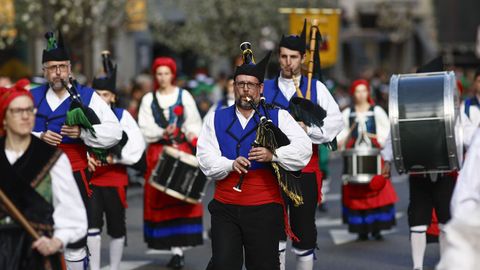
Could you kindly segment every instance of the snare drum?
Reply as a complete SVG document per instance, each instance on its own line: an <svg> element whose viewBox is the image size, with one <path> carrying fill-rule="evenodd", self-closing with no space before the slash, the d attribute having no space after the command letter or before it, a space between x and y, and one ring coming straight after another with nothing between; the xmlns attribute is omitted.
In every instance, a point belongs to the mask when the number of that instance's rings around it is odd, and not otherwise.
<svg viewBox="0 0 480 270"><path fill-rule="evenodd" d="M435 72L428 73L392 75L390 82L389 109L394 162L399 173L447 172L459 169L462 157L460 137L455 136L455 124L458 119L459 107L454 72Z"/></svg>
<svg viewBox="0 0 480 270"><path fill-rule="evenodd" d="M198 162L195 156L178 150L172 147L166 146L163 149L158 161L149 180L149 182L154 188L180 200L194 204L200 203L205 192L207 184L207 179L198 166Z"/></svg>
<svg viewBox="0 0 480 270"><path fill-rule="evenodd" d="M367 149L348 149L342 152L343 155L344 165L342 180L348 183L355 184L369 184L372 178L376 175L381 174L381 170L382 162L380 152L380 150L376 148L369 148Z"/></svg>

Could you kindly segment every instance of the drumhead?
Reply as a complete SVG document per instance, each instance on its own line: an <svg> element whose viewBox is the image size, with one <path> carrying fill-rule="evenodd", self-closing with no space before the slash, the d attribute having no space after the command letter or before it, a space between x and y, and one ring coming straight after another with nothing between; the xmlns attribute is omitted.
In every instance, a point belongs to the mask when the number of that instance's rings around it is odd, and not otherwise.
<svg viewBox="0 0 480 270"><path fill-rule="evenodd" d="M455 81L455 76L453 72L436 72L432 73L409 74L393 75L390 81L389 112L394 160L395 165L399 173L407 172L412 173L439 172L445 172L458 169L461 157L458 153L455 132L455 123L458 113L458 102L454 103L457 93Z"/></svg>

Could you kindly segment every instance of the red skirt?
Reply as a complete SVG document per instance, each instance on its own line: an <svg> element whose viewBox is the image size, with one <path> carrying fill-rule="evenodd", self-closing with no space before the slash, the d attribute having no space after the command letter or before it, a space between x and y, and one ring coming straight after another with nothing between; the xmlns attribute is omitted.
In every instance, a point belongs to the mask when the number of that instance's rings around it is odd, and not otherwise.
<svg viewBox="0 0 480 270"><path fill-rule="evenodd" d="M191 204L175 198L164 193L156 189L148 182L151 174L157 163L164 145L160 144L150 144L147 150L147 169L145 174L144 199L144 238L149 248L156 249L170 249L171 247L194 246L203 244L203 230L202 221L203 209L202 204ZM184 143L177 146L178 149L187 153L192 153L188 144Z"/></svg>

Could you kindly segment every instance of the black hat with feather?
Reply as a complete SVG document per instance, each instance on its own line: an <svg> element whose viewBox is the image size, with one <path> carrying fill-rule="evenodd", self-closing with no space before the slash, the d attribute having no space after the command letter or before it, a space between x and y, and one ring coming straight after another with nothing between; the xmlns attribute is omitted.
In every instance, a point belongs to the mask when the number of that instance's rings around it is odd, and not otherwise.
<svg viewBox="0 0 480 270"><path fill-rule="evenodd" d="M280 41L279 47L283 47L287 48L291 50L299 51L302 55L305 54L306 48L306 20L305 18L302 31L300 35L292 35L286 36L282 35L282 37Z"/></svg>
<svg viewBox="0 0 480 270"><path fill-rule="evenodd" d="M112 62L109 51L103 51L101 55L102 55L102 62L103 66L104 74L103 76L95 77L92 83L92 88L99 90L107 90L117 95L116 84L116 77L117 65Z"/></svg>
<svg viewBox="0 0 480 270"><path fill-rule="evenodd" d="M70 57L69 52L64 43L63 37L61 31L58 31L58 41L55 37L55 36L53 32L48 32L44 35L47 41L47 45L46 49L43 50L42 57L42 63L44 63L50 61L71 61Z"/></svg>

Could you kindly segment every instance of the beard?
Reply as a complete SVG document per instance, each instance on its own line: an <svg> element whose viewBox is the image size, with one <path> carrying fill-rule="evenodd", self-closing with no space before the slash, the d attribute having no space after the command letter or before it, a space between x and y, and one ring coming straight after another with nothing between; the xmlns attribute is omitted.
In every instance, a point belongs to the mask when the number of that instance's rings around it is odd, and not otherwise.
<svg viewBox="0 0 480 270"><path fill-rule="evenodd" d="M246 96L240 96L240 97L235 99L235 104L240 108L245 110L249 110L253 108L252 107L251 104L247 101L245 100Z"/></svg>
<svg viewBox="0 0 480 270"><path fill-rule="evenodd" d="M51 88L53 88L51 89L55 91L59 91L63 89L64 89L64 85L62 83L60 79L55 79L53 80L49 83Z"/></svg>

